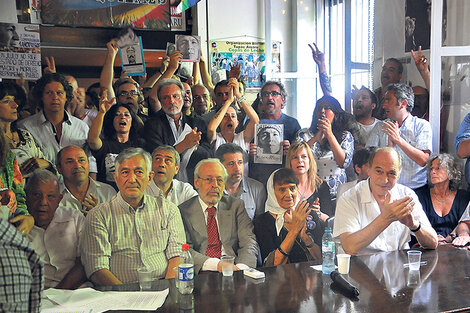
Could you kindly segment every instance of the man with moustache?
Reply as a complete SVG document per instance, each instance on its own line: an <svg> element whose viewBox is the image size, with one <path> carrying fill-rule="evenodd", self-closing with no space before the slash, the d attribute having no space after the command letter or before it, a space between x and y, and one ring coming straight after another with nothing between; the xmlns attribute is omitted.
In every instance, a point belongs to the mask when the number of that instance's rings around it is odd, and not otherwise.
<svg viewBox="0 0 470 313"><path fill-rule="evenodd" d="M178 172L180 167L180 158L179 154L174 147L167 145L158 146L153 152L152 157L152 169L155 174L153 179L146 191L147 194L155 196L161 196L172 202L176 205L179 205L184 202L197 195L197 193L189 183L180 181L174 178Z"/></svg>
<svg viewBox="0 0 470 313"><path fill-rule="evenodd" d="M367 88L363 86L356 93L354 97L353 106L353 113L355 118L359 125L360 137L362 141L360 144L364 145L367 141L369 135L372 130L378 121L375 117L371 116L373 111L377 105L377 98L373 92Z"/></svg>
<svg viewBox="0 0 470 313"><path fill-rule="evenodd" d="M63 197L60 203L62 206L79 210L85 215L98 204L109 201L116 193L113 187L102 182L96 181L89 176L89 165L88 158L82 148L72 145L64 148L59 151L57 157L57 168L59 172L63 177L64 189L62 192Z"/></svg>
<svg viewBox="0 0 470 313"><path fill-rule="evenodd" d="M193 100L192 105L192 109L193 115L200 118L204 121L207 126L210 121L210 116L208 113L212 106L212 100L209 92L207 88L203 85L197 84L192 87L191 89Z"/></svg>
<svg viewBox="0 0 470 313"><path fill-rule="evenodd" d="M395 147L403 160L403 171L398 182L412 189L416 189L426 184L427 180L426 173L426 163L432 150L432 130L429 122L410 114L413 108L414 100L413 92L411 87L405 84L392 84L387 87L384 100L383 107L387 120L376 124L369 136L366 146L372 146L381 147L388 146Z"/></svg>
<svg viewBox="0 0 470 313"><path fill-rule="evenodd" d="M182 114L182 110L184 94L184 87L178 80L170 79L165 79L159 83L157 90L157 95L162 105L162 109L145 123L144 137L146 141L146 150L149 152L162 145L172 145L180 155L181 159L181 166L177 178L182 181L187 182L193 182L194 168L198 161L212 156L211 147L206 136L206 125L202 120Z"/></svg>
<svg viewBox="0 0 470 313"><path fill-rule="evenodd" d="M426 249L435 249L438 244L437 234L431 225L424 212L417 196L411 189L396 183L402 170L400 154L393 147L384 147L372 152L369 165L369 179L363 181L347 191L338 200L336 211L333 235L340 238L342 246L345 252L352 255L390 251L409 248L410 234L414 235L421 246Z"/></svg>
<svg viewBox="0 0 470 313"><path fill-rule="evenodd" d="M264 213L266 198L266 192L264 186L259 182L251 178L244 176L244 164L246 161L246 153L240 146L232 143L224 143L216 151L215 155L224 166L228 173L228 177L225 186L224 194L243 200L245 205L245 208L251 220L253 220L255 216Z"/></svg>
<svg viewBox="0 0 470 313"><path fill-rule="evenodd" d="M222 163L217 159L210 159L203 160L196 165L194 183L199 195L192 198L179 206L186 233L186 239L190 246L195 266L195 272L204 271L221 271L220 257L224 255L235 256L234 270L240 270L256 266L258 250L258 246L253 231L253 225L245 209L243 201L223 194L228 174Z"/></svg>
<svg viewBox="0 0 470 313"><path fill-rule="evenodd" d="M403 65L398 59L394 58L388 58L385 62L382 68L381 75L381 86L374 91L378 101L377 105L373 112L373 116L378 119L382 120L386 118L385 113L382 107L386 91L386 87L391 84L399 83L402 77L403 69Z"/></svg>

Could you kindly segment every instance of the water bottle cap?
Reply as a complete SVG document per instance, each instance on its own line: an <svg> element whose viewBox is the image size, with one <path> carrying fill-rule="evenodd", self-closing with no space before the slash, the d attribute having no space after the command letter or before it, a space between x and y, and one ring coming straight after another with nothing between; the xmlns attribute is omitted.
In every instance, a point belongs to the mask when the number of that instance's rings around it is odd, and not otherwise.
<svg viewBox="0 0 470 313"><path fill-rule="evenodd" d="M183 244L182 247L182 251L189 251L189 244Z"/></svg>

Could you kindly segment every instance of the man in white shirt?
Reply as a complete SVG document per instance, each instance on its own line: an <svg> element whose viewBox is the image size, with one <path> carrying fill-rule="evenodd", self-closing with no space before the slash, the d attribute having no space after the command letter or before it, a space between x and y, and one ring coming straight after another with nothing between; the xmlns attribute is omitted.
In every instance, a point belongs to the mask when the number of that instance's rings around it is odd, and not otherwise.
<svg viewBox="0 0 470 313"><path fill-rule="evenodd" d="M180 181L174 178L178 172L180 167L180 156L174 147L168 145L164 145L154 149L152 156L152 169L155 175L152 181L146 191L147 194L154 196L162 196L177 205L182 203L197 195L197 193L194 189L191 184Z"/></svg>
<svg viewBox="0 0 470 313"><path fill-rule="evenodd" d="M410 234L414 235L422 247L428 249L435 249L438 244L437 234L430 224L415 193L411 189L397 183L401 170L401 158L397 151L389 146L372 153L369 171L369 179L359 183L353 188L344 193L339 199L336 210L333 236L339 236L343 248L346 253L354 255L384 251L390 251L409 248L408 243L411 239Z"/></svg>
<svg viewBox="0 0 470 313"><path fill-rule="evenodd" d="M35 225L27 237L35 251L37 252L44 264L45 288L76 289L87 280L84 269L80 260L80 255L79 244L83 225L85 218L80 212L72 208L63 207L58 205L63 196L60 194L58 181L56 176L49 171L44 169L37 169L30 177L25 188L26 194L26 201L29 211L34 218Z"/></svg>
<svg viewBox="0 0 470 313"><path fill-rule="evenodd" d="M57 158L57 168L59 172L63 177L65 187L62 193L63 197L61 203L62 206L79 210L85 215L98 204L109 201L116 193L115 189L110 185L96 181L89 176L89 165L88 158L83 149L77 146L67 146L59 151Z"/></svg>
<svg viewBox="0 0 470 313"><path fill-rule="evenodd" d="M370 146L383 147L387 146L394 147L400 154L403 160L403 170L398 183L402 184L412 189L416 189L426 184L427 180L426 173L426 164L432 149L432 131L430 123L425 120L411 115L410 113L413 108L414 100L413 92L411 87L405 84L392 84L387 87L383 104L383 108L388 119L381 123L377 123L369 136L366 146Z"/></svg>

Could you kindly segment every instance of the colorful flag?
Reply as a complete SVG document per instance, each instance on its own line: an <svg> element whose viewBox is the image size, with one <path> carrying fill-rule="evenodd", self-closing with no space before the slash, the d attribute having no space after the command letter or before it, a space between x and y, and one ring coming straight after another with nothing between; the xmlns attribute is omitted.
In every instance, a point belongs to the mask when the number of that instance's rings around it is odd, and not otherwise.
<svg viewBox="0 0 470 313"><path fill-rule="evenodd" d="M202 0L182 0L178 6L177 6L175 14L179 14L184 11L195 5Z"/></svg>

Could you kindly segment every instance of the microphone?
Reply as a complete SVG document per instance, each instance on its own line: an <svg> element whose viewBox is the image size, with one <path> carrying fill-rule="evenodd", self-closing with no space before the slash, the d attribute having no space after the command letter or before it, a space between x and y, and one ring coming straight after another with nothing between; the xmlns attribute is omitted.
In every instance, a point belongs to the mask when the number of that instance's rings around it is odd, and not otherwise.
<svg viewBox="0 0 470 313"><path fill-rule="evenodd" d="M334 271L330 273L331 280L332 278L333 283L335 283L337 287L341 288L342 290L355 297L359 296L359 291L356 287L352 285L346 280L336 271Z"/></svg>

